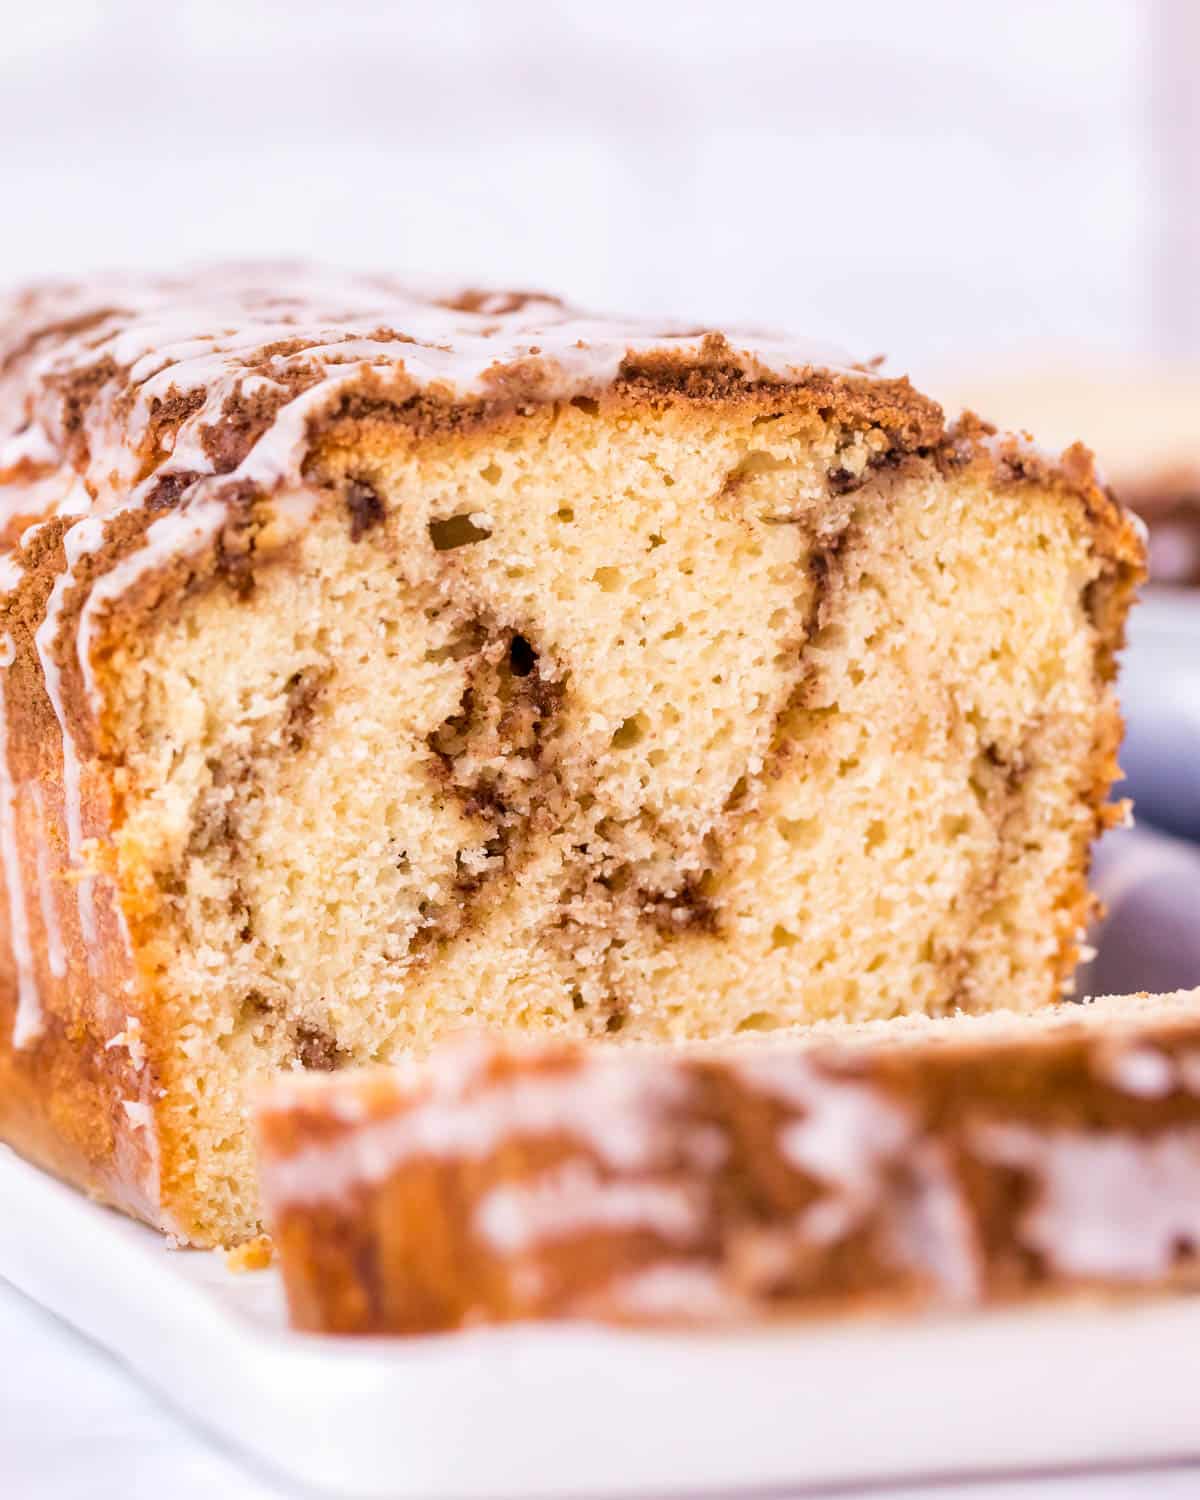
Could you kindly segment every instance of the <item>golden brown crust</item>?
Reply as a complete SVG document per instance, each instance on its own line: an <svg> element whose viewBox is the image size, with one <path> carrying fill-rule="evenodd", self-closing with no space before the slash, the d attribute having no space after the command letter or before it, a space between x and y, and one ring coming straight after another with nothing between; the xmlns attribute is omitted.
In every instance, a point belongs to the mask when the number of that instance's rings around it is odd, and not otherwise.
<svg viewBox="0 0 1200 1500"><path fill-rule="evenodd" d="M428 1332L481 1321L596 1316L626 1321L699 1322L934 1303L963 1306L1073 1290L1159 1286L1197 1280L1195 1212L1179 1195L1200 1183L1200 993L1165 1015L1038 1029L1037 1020L1015 1021L1001 1038L957 1020L958 1036L884 1034L861 1046L772 1042L707 1055L666 1050L602 1055L577 1048L446 1053L423 1081L380 1073L279 1090L265 1099L258 1121L266 1192L294 1324L301 1329L355 1334Z"/></svg>
<svg viewBox="0 0 1200 1500"><path fill-rule="evenodd" d="M159 1081L129 1020L138 1012L136 967L124 941L114 893L106 884L97 892L95 940L86 943L70 902L60 904L70 914L53 925L62 951L57 958L40 923L34 935L32 963L39 1000L39 1035L18 1046L19 975L12 936L8 882L13 879L13 859L1 862L5 940L0 952L0 1137L31 1159L104 1199L167 1228L159 1204L158 1147L149 1122ZM26 906L41 911L74 879L64 833L64 769L60 738L32 637L53 580L52 564L32 572L8 631L15 648L3 688L8 773L22 792L14 801L17 860L24 878ZM79 790L83 829L99 837L112 825L112 782L106 769L92 762L81 767Z"/></svg>

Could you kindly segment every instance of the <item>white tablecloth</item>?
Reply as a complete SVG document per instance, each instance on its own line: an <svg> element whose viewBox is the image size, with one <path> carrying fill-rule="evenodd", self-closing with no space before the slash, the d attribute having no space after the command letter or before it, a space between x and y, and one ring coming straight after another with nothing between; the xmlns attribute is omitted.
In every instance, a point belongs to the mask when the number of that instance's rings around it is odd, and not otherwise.
<svg viewBox="0 0 1200 1500"><path fill-rule="evenodd" d="M0 1495L12 1500L277 1500L294 1492L244 1468L237 1459L196 1433L143 1388L114 1360L0 1281ZM933 1500L1178 1500L1200 1494L1200 1466L1054 1479L1042 1477L1018 1481L869 1492L877 1499L908 1500L929 1492ZM1136 1372L1132 1372L1131 1399L1136 1399Z"/></svg>

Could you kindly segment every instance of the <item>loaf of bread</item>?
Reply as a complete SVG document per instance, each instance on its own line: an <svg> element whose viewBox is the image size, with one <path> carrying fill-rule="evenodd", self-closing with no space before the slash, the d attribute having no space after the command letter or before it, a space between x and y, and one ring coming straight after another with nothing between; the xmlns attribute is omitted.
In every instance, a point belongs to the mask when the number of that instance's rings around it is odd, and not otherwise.
<svg viewBox="0 0 1200 1500"><path fill-rule="evenodd" d="M0 1138L92 1191L193 1244L235 1243L260 1225L246 1098L274 1070L327 1069L418 1054L463 1025L569 1038L704 1039L810 1021L1046 1004L1070 977L1086 918L1088 844L1107 820L1119 733L1113 661L1142 560L1139 538L1077 447L1056 461L971 419L953 428L907 383L786 340L587 319L549 296L400 286L389 278L238 267L177 279L120 278L31 290L0 309L0 644L0 848L5 936L0 984Z"/></svg>
<svg viewBox="0 0 1200 1500"><path fill-rule="evenodd" d="M414 1333L489 1321L586 1317L632 1322L701 1323L926 1306L963 1307L1055 1293L1161 1287L1200 1282L1200 991L1062 1005L1039 1013L817 1026L801 1037L621 1049L542 1042L515 1049L480 1040L450 1044L420 1067L281 1081L268 1092L260 1116L264 1189L295 1326L339 1333Z"/></svg>

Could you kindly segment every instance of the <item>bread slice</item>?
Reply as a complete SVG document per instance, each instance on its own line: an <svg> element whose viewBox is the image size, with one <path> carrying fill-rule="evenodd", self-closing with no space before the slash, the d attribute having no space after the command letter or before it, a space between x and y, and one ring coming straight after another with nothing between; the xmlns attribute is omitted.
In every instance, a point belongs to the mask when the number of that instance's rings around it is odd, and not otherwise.
<svg viewBox="0 0 1200 1500"><path fill-rule="evenodd" d="M259 1118L264 1189L295 1326L339 1333L413 1333L488 1321L589 1317L631 1322L695 1323L908 1306L970 1306L1068 1290L1160 1287L1200 1282L1200 991L1062 1005L1041 1013L819 1026L803 1036L685 1047L505 1046L480 1040L448 1046L423 1067L281 1081L266 1093Z"/></svg>
<svg viewBox="0 0 1200 1500"><path fill-rule="evenodd" d="M274 1069L326 1069L418 1053L463 1024L566 1037L690 1038L799 1023L1050 1002L1072 971L1087 911L1087 846L1104 822L1119 733L1112 664L1142 557L1136 534L1076 448L1056 462L973 421L947 431L939 408L907 385L795 343L590 320L546 296L405 288L386 278L237 268L183 279L125 279L32 291L0 313L4 637L0 826L7 928L0 993L0 1137L102 1196L199 1245L234 1241L259 1227L246 1097Z"/></svg>

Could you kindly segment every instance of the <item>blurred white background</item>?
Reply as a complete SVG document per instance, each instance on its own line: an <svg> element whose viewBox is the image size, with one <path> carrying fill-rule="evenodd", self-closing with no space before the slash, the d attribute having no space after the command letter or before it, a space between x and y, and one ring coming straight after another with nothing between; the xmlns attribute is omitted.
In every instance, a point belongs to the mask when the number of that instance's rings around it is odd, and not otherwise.
<svg viewBox="0 0 1200 1500"><path fill-rule="evenodd" d="M1062 343L1134 352L1179 333L1155 314L1154 274L1194 245L1176 246L1162 148L1172 46L1162 32L1195 25L1189 0L1012 0L1000 7L945 0L704 3L441 0L435 4L237 0L55 0L6 12L0 63L0 281L115 264L165 264L233 254L315 256L352 264L430 269L558 289L595 306L794 326L866 354L885 350L915 372L968 355Z"/></svg>

